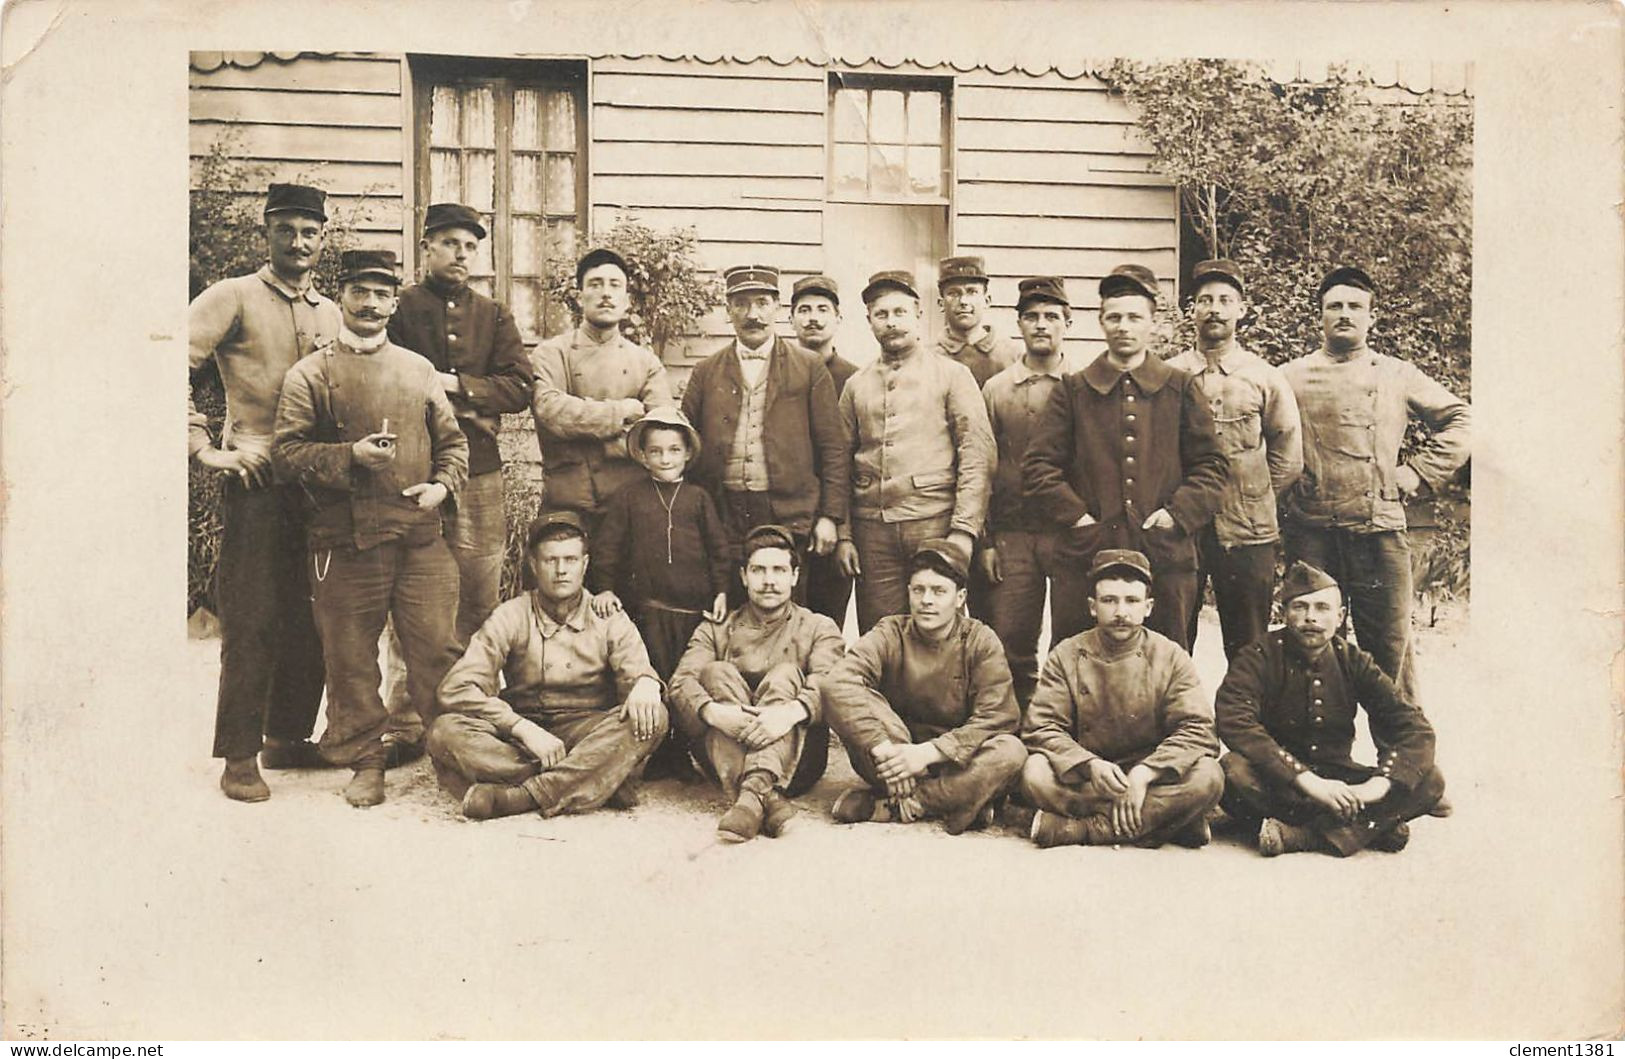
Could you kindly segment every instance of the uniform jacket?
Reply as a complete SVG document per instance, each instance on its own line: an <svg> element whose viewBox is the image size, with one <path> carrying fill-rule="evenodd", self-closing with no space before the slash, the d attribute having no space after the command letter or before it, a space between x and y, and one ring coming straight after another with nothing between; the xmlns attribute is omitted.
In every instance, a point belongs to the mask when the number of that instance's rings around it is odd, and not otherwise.
<svg viewBox="0 0 1625 1059"><path fill-rule="evenodd" d="M840 524L847 519L850 464L838 418L834 383L821 359L781 337L775 337L765 375L765 427L762 437L769 485L768 496L776 516L793 532L808 534L816 517L828 517ZM701 454L688 474L718 497L745 399L745 384L733 340L696 365L684 391L681 409L701 435Z"/></svg>
<svg viewBox="0 0 1625 1059"><path fill-rule="evenodd" d="M442 508L421 509L413 498L400 495L406 487L428 481L445 485L449 494L442 506L453 504L467 477L468 445L431 364L420 355L387 342L371 353L356 352L337 340L301 360L287 373L278 407L272 457L279 478L302 486L313 505L309 544L314 548L352 547L363 551L387 540L438 536ZM386 418L396 438L394 459L376 471L353 462L352 443L381 429Z"/></svg>
<svg viewBox="0 0 1625 1059"><path fill-rule="evenodd" d="M1320 350L1283 365L1283 372L1297 399L1304 430L1304 474L1283 499L1283 521L1311 528L1341 527L1363 533L1406 529L1403 500L1396 478L1399 451L1412 416L1427 424L1434 433L1406 462L1429 487L1438 489L1463 465L1470 453L1470 407L1409 362L1369 351L1343 362Z"/></svg>
<svg viewBox="0 0 1625 1059"><path fill-rule="evenodd" d="M1059 777L1096 758L1105 758L1126 771L1139 763L1181 777L1203 757L1215 757L1219 750L1212 709L1204 695L1192 660L1175 642L1142 627L1136 642L1123 651L1112 646L1097 627L1063 641L1050 651L1023 722L1022 737L1031 750L1046 755Z"/></svg>
<svg viewBox="0 0 1625 1059"><path fill-rule="evenodd" d="M1131 372L1119 372L1104 353L1084 369L1067 376L1053 392L1023 457L1022 474L1027 497L1045 512L1054 527L1063 530L1068 549L1087 555L1102 547L1126 547L1144 551L1155 570L1195 568L1195 546L1192 535L1214 517L1228 470L1215 438L1211 411L1188 377L1149 353ZM1159 508L1166 508L1176 524L1173 529L1141 530L1143 521ZM1070 528L1085 513L1097 520L1092 526Z"/></svg>
<svg viewBox="0 0 1625 1059"><path fill-rule="evenodd" d="M968 369L921 346L896 363L883 356L857 372L848 382L839 402L841 422L852 463L852 516L892 522L921 519L950 513L952 529L978 535L984 519L996 450L982 397Z"/></svg>
<svg viewBox="0 0 1625 1059"><path fill-rule="evenodd" d="M847 360L834 350L832 342L827 355L823 357L823 361L832 378L834 385L837 399L844 390L845 384L859 369L857 365Z"/></svg>
<svg viewBox="0 0 1625 1059"><path fill-rule="evenodd" d="M788 662L799 669L805 680L799 700L814 722L822 716L819 689L821 680L843 656L846 644L833 620L792 603L775 620L765 622L749 602L730 613L722 623L703 623L697 628L671 678L670 701L674 718L691 741L701 738L706 730L698 712L712 699L700 682L703 668L713 661L731 662L753 689L770 668Z"/></svg>
<svg viewBox="0 0 1625 1059"><path fill-rule="evenodd" d="M937 337L934 344L935 351L969 368L979 388L984 387L990 378L1021 357L1021 348L1007 339L1001 338L990 325L983 323L981 336L970 342L961 341L945 329Z"/></svg>
<svg viewBox="0 0 1625 1059"><path fill-rule="evenodd" d="M336 339L342 318L336 305L309 285L295 292L266 264L257 273L221 280L200 293L188 310L189 367L194 374L211 358L215 359L224 387L227 407L222 446L229 449L242 449L269 454L280 394L286 372L301 358ZM212 443L207 428L207 417L199 412L188 390L189 453L194 455Z"/></svg>
<svg viewBox="0 0 1625 1059"><path fill-rule="evenodd" d="M462 391L448 395L470 445L470 474L482 474L500 470L501 460L498 444L501 414L529 409L535 376L513 317L505 306L465 286L447 291L432 279L401 290L399 304L388 325L390 341L425 356L438 371L458 375Z"/></svg>
<svg viewBox="0 0 1625 1059"><path fill-rule="evenodd" d="M987 531L1008 530L1037 532L1053 530L1054 526L1039 507L1025 496L1022 478L1022 461L1034 431L1054 391L1068 370L1063 359L1053 372L1035 372L1020 358L986 382L982 391L997 449L997 458L987 518Z"/></svg>
<svg viewBox="0 0 1625 1059"><path fill-rule="evenodd" d="M914 742L930 741L950 761L962 767L990 737L1017 732L1020 716L1002 643L988 626L963 614L941 643L932 643L916 632L908 614L882 617L823 679L821 690L825 714L844 741L868 751L889 738L875 718L876 710L888 708L904 721Z"/></svg>
<svg viewBox="0 0 1625 1059"><path fill-rule="evenodd" d="M1351 758L1357 705L1366 708L1373 741L1385 748L1378 770L1399 787L1410 791L1434 764L1435 734L1419 707L1405 699L1368 653L1335 636L1317 659L1309 660L1287 631L1276 629L1243 650L1232 663L1216 697L1217 725L1223 742L1276 784L1288 785L1305 769L1340 779L1340 773L1360 768Z"/></svg>
<svg viewBox="0 0 1625 1059"><path fill-rule="evenodd" d="M619 403L628 397L638 399L646 410L675 405L664 366L652 352L635 344L619 333L600 345L581 327L540 343L531 354L536 381L531 405L543 460L545 502L550 506L596 513L617 489L647 473L626 452L625 429L642 414L630 415Z"/></svg>
<svg viewBox="0 0 1625 1059"><path fill-rule="evenodd" d="M1302 442L1297 401L1281 370L1252 353L1237 347L1212 366L1200 350L1188 350L1168 362L1191 376L1196 388L1207 398L1214 421L1217 441L1229 464L1229 473L1214 521L1215 535L1222 546L1265 544L1279 539L1276 498L1296 481L1303 467Z"/></svg>

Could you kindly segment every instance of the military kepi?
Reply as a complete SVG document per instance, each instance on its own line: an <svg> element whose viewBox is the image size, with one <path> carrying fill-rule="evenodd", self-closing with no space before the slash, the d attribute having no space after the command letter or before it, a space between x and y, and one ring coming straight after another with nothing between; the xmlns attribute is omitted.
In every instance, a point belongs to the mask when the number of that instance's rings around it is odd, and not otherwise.
<svg viewBox="0 0 1625 1059"><path fill-rule="evenodd" d="M1103 298L1126 294L1143 295L1155 301L1158 297L1158 287L1154 274L1146 267L1136 264L1122 264L1112 269L1110 273L1100 281L1098 288L1099 295Z"/></svg>
<svg viewBox="0 0 1625 1059"><path fill-rule="evenodd" d="M1096 553L1089 572L1089 578L1091 582L1097 581L1112 571L1133 571L1149 583L1152 578L1151 566L1145 555L1138 551L1123 549L1102 549Z"/></svg>
<svg viewBox="0 0 1625 1059"><path fill-rule="evenodd" d="M939 290L949 282L960 281L979 281L985 285L990 281L986 273L985 260L980 256L955 256L941 259L939 263L938 285Z"/></svg>
<svg viewBox="0 0 1625 1059"><path fill-rule="evenodd" d="M1211 281L1225 282L1234 287L1238 293L1244 293L1244 286L1239 267L1235 262L1227 259L1211 259L1196 263L1192 273L1192 289L1198 289L1205 283Z"/></svg>
<svg viewBox="0 0 1625 1059"><path fill-rule="evenodd" d="M724 273L725 295L729 297L739 293L759 292L772 293L776 299L779 295L779 272L775 267L764 265L740 265L727 269Z"/></svg>
<svg viewBox="0 0 1625 1059"><path fill-rule="evenodd" d="M527 531L527 550L533 548L540 539L553 533L562 530L572 535L587 538L586 527L577 513L568 509L549 512L538 515L531 523Z"/></svg>
<svg viewBox="0 0 1625 1059"><path fill-rule="evenodd" d="M970 557L967 550L956 541L946 538L933 538L922 541L912 554L915 560L927 557L933 557L941 562L951 573L955 580L964 585L968 576Z"/></svg>
<svg viewBox="0 0 1625 1059"><path fill-rule="evenodd" d="M1351 286L1375 294L1374 284L1369 275L1361 268L1354 266L1339 266L1328 272L1319 285L1316 297L1317 307L1327 291L1336 286Z"/></svg>
<svg viewBox="0 0 1625 1059"><path fill-rule="evenodd" d="M423 233L425 237L439 229L456 227L469 230L482 240L487 238L487 231L483 225L479 213L466 205L455 203L436 203L428 206L425 213Z"/></svg>
<svg viewBox="0 0 1625 1059"><path fill-rule="evenodd" d="M1329 588L1339 587L1335 579L1321 569L1301 560L1294 562L1284 575L1280 596L1283 605L1292 599Z"/></svg>
<svg viewBox="0 0 1625 1059"><path fill-rule="evenodd" d="M839 306L839 292L838 285L834 279L826 275L819 274L804 277L794 283L791 302L793 306L797 299L807 294L820 294L828 297L835 305Z"/></svg>
<svg viewBox="0 0 1625 1059"><path fill-rule="evenodd" d="M396 254L391 250L355 249L345 251L341 254L340 281L346 281L363 277L379 278L398 285L401 281L400 270Z"/></svg>
<svg viewBox="0 0 1625 1059"><path fill-rule="evenodd" d="M1016 307L1018 314L1024 311L1029 305L1043 303L1054 303L1066 308L1070 308L1065 289L1064 278L1056 276L1037 276L1021 280L1018 285L1018 297Z"/></svg>
<svg viewBox="0 0 1625 1059"><path fill-rule="evenodd" d="M775 524L761 524L750 529L743 539L743 554L747 559L754 550L762 548L781 548L795 555L797 549L794 536L788 528Z"/></svg>
<svg viewBox="0 0 1625 1059"><path fill-rule="evenodd" d="M891 290L900 291L918 299L919 295L913 272L905 270L887 270L872 274L862 293L862 299L865 305L869 305L881 294Z"/></svg>
<svg viewBox="0 0 1625 1059"><path fill-rule="evenodd" d="M270 183L264 210L265 215L283 211L296 211L309 214L324 222L328 220L325 210L326 193L320 189L303 185L283 183Z"/></svg>

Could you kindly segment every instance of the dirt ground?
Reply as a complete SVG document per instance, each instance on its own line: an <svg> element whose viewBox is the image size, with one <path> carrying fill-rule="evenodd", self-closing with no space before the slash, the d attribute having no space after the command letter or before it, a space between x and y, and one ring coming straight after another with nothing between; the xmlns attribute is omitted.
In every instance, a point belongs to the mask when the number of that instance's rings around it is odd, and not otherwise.
<svg viewBox="0 0 1625 1059"><path fill-rule="evenodd" d="M387 804L360 812L340 799L347 772L268 773L273 799L247 806L220 797L209 749L219 641L192 640L173 683L172 729L142 764L161 789L140 791L149 824L102 838L109 878L92 908L76 900L10 953L12 965L94 936L94 958L43 961L56 970L34 1001L15 992L7 1020L18 1035L248 1038L628 1036L1225 1037L1567 1036L1583 1012L1558 989L1563 953L1499 966L1496 952L1524 951L1517 932L1571 927L1572 910L1519 904L1520 872L1497 844L1507 798L1498 733L1477 723L1463 609L1418 634L1422 681L1457 815L1418 821L1403 855L1261 857L1223 836L1206 850L1040 849L999 830L951 838L934 825L834 825L827 807L852 775L840 752L783 838L724 847L713 831L723 801L708 788L653 782L637 810L564 818L464 822L424 761L389 774ZM1210 691L1224 671L1211 610L1195 656ZM111 784L104 797L112 820L133 794ZM63 856L96 858L96 851L63 835Z"/></svg>

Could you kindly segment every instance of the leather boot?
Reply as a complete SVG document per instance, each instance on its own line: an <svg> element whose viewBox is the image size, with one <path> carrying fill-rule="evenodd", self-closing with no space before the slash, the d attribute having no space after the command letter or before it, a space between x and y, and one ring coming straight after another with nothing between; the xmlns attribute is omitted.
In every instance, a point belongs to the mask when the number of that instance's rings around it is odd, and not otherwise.
<svg viewBox="0 0 1625 1059"><path fill-rule="evenodd" d="M897 819L895 807L889 800L879 799L869 788L855 788L842 793L832 805L831 814L833 819L841 823L878 822L891 822Z"/></svg>
<svg viewBox="0 0 1625 1059"><path fill-rule="evenodd" d="M1410 829L1407 822L1401 822L1371 841L1368 848L1376 851L1388 853L1397 853L1403 851L1408 844L1410 837Z"/></svg>
<svg viewBox="0 0 1625 1059"><path fill-rule="evenodd" d="M263 768L271 770L327 768L331 766L321 756L316 745L308 740L284 740L268 736L264 741L260 755L260 763Z"/></svg>
<svg viewBox="0 0 1625 1059"><path fill-rule="evenodd" d="M250 756L243 758L227 759L220 780L220 788L229 799L246 802L261 802L267 800L272 793L260 774L255 757Z"/></svg>
<svg viewBox="0 0 1625 1059"><path fill-rule="evenodd" d="M763 796L764 814L760 831L770 838L777 838L782 834L787 823L798 811L795 805L776 789L771 789Z"/></svg>
<svg viewBox="0 0 1625 1059"><path fill-rule="evenodd" d="M1323 845L1321 837L1312 827L1292 825L1273 818L1267 818L1261 823L1258 838L1258 849L1264 857L1272 857L1287 853L1320 850Z"/></svg>
<svg viewBox="0 0 1625 1059"><path fill-rule="evenodd" d="M641 803L639 778L635 774L628 777L606 800L604 804L608 808L616 810L630 810L635 808Z"/></svg>
<svg viewBox="0 0 1625 1059"><path fill-rule="evenodd" d="M464 795L461 808L464 818L482 820L519 814L537 809L538 805L527 786L483 783L470 784Z"/></svg>
<svg viewBox="0 0 1625 1059"><path fill-rule="evenodd" d="M1171 836L1171 841L1178 845L1188 848L1200 848L1209 844L1212 840L1211 826L1205 818L1198 818Z"/></svg>
<svg viewBox="0 0 1625 1059"><path fill-rule="evenodd" d="M743 778L738 799L718 823L719 838L731 842L749 841L760 832L765 812L765 797L772 788L772 777L760 770L751 772Z"/></svg>
<svg viewBox="0 0 1625 1059"><path fill-rule="evenodd" d="M1031 833L1032 841L1041 848L1052 848L1063 845L1082 844L1108 845L1115 842L1110 820L1105 816L1097 814L1081 818L1074 818L1040 809L1034 816Z"/></svg>
<svg viewBox="0 0 1625 1059"><path fill-rule="evenodd" d="M365 766L356 769L352 779L343 792L348 803L355 807L369 807L383 803L385 799L383 768L375 766Z"/></svg>

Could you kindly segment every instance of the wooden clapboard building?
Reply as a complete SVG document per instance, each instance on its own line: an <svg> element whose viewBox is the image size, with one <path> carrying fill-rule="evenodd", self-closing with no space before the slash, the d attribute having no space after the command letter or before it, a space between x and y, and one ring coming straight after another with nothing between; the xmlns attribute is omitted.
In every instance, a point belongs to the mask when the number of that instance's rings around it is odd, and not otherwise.
<svg viewBox="0 0 1625 1059"><path fill-rule="evenodd" d="M562 12L532 34L547 56L195 51L190 59L191 149L195 164L223 134L234 134L241 154L283 180L303 173L327 188L341 208L367 196L362 240L398 250L411 269L423 208L432 201L462 200L490 215L492 235L473 282L511 305L531 342L569 326L563 307L548 303L540 280L551 258L573 259L591 230L607 228L624 208L655 227L694 226L708 268L760 261L781 267L786 291L800 274L827 271L849 292L841 348L861 363L875 354L856 296L869 272L888 267L912 267L929 288L940 255L984 254L991 274L995 324L1013 335L1016 280L1031 273L1064 275L1076 306L1095 307L1095 281L1116 263L1133 260L1151 268L1171 294L1180 272L1181 229L1175 191L1154 171L1126 104L1109 93L1090 62L1034 55L1032 25L991 21L985 34L887 25L874 5L828 6L829 17L812 27L780 0L742 6L709 2L639 6L639 25L615 33L645 42L635 53L593 46L603 22ZM1424 63L1366 68L1374 86L1388 92L1466 92L1465 69ZM663 352L679 376L729 331L720 311ZM1080 356L1104 347L1093 313L1082 312L1070 339ZM1315 77L1317 72L1289 63L1277 77Z"/></svg>

